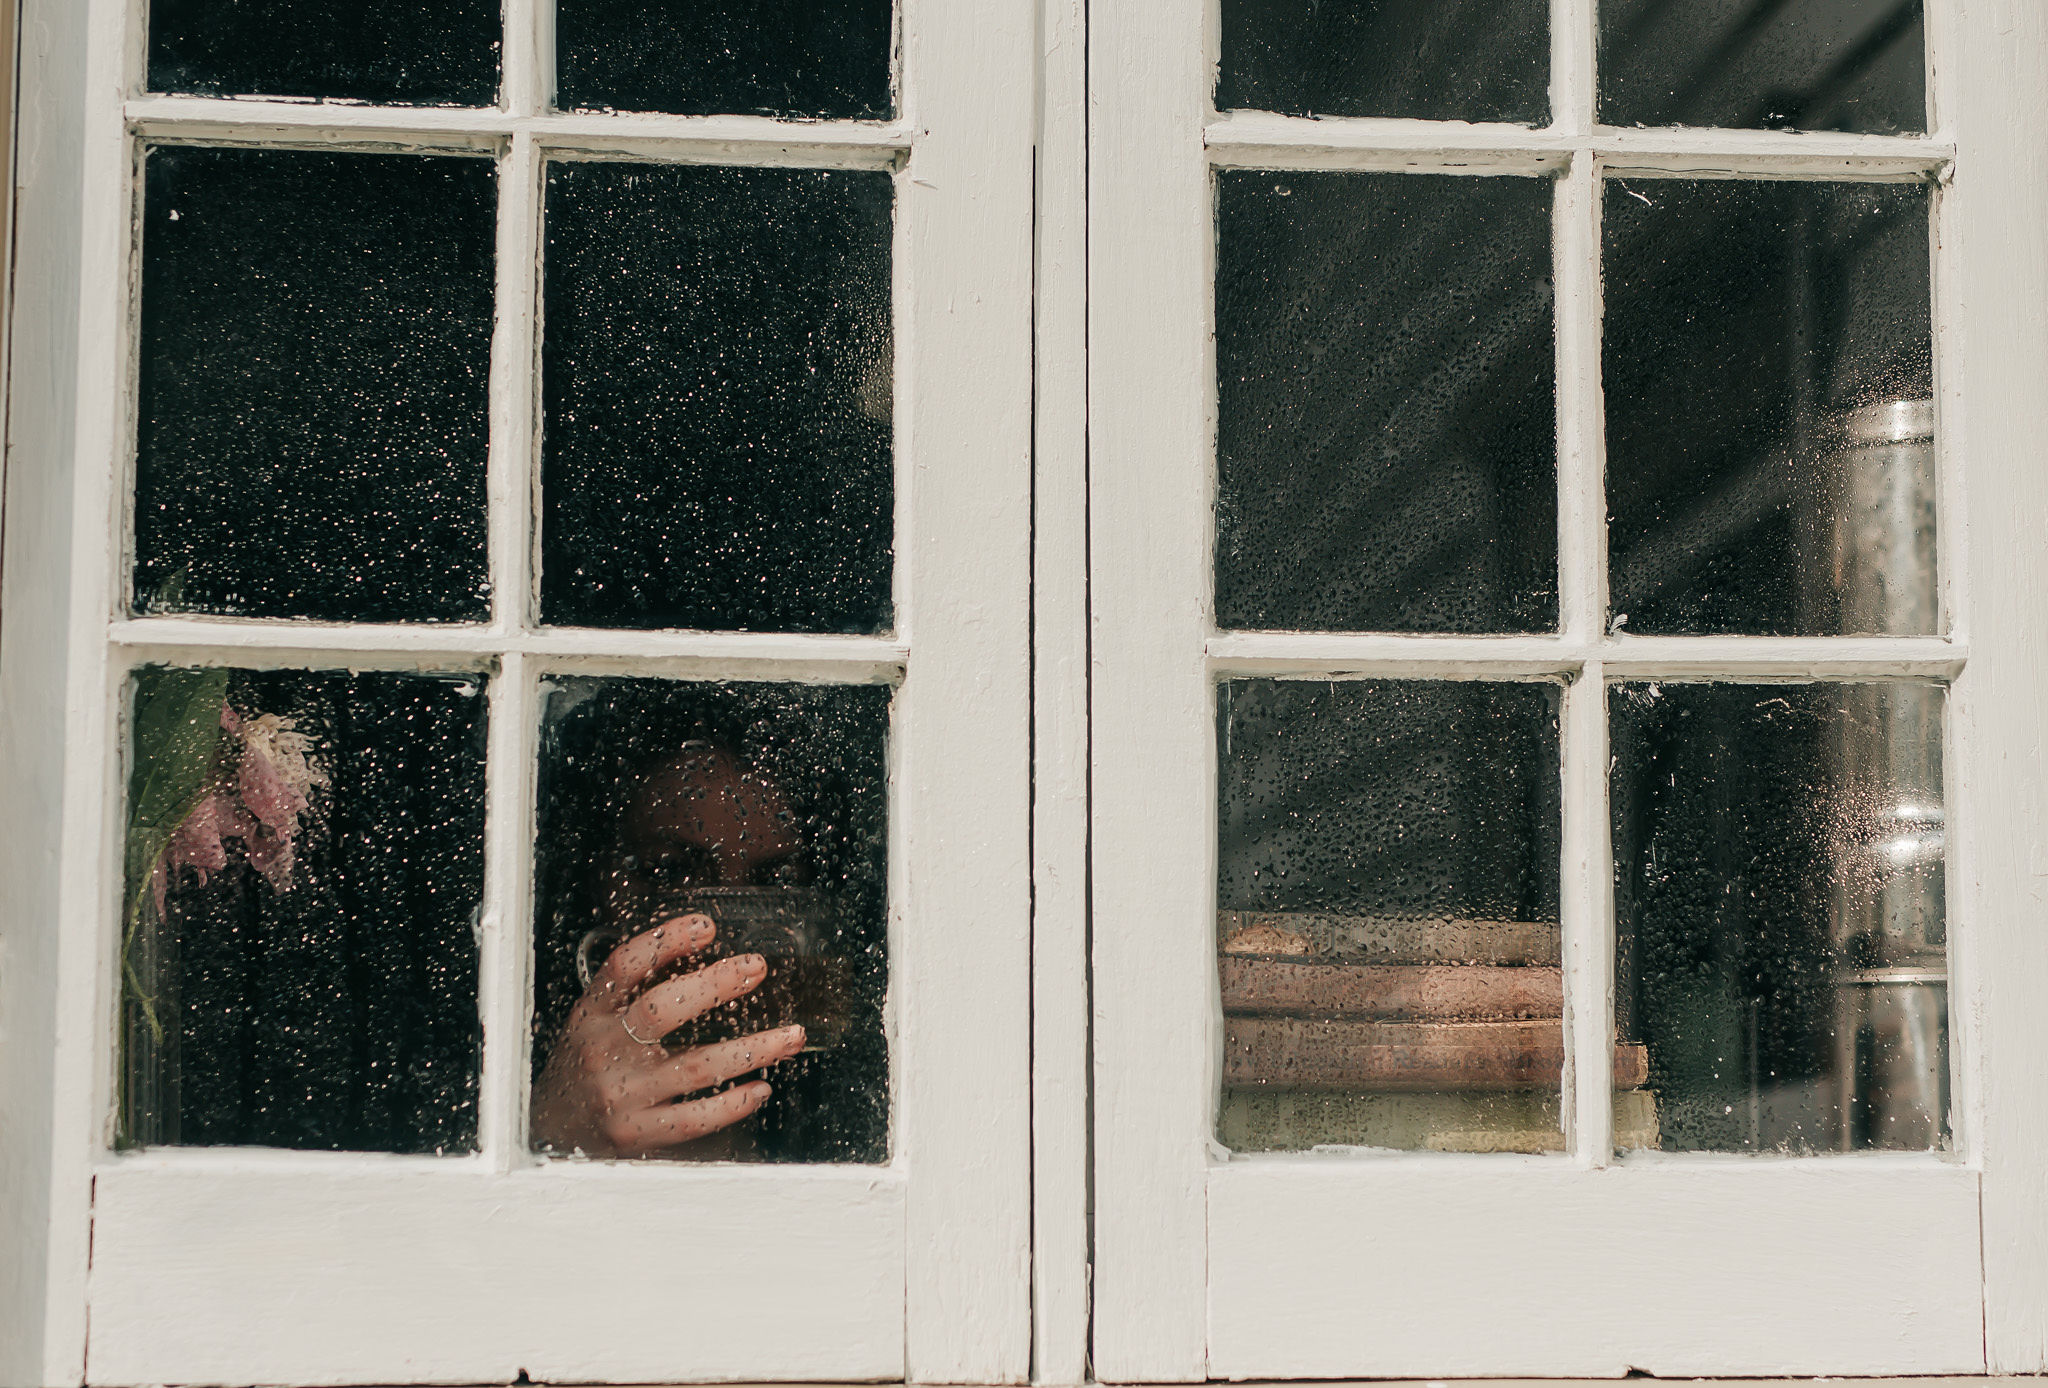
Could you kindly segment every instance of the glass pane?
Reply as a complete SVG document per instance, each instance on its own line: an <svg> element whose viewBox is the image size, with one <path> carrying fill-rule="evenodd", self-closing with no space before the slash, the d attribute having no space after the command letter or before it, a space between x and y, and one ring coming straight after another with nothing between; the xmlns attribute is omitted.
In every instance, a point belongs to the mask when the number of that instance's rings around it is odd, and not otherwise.
<svg viewBox="0 0 2048 1388"><path fill-rule="evenodd" d="M1941 629L1936 570L1928 198L1924 185L1631 180L1605 187L1606 338L1604 347L1612 621L1630 632L1678 634L1927 634Z"/></svg>
<svg viewBox="0 0 2048 1388"><path fill-rule="evenodd" d="M534 1143L540 1150L608 1157L809 1162L881 1162L888 1159L889 1054L883 1014L887 979L887 730L891 692L887 687L699 683L572 677L546 686L540 773L537 881Z"/></svg>
<svg viewBox="0 0 2048 1388"><path fill-rule="evenodd" d="M548 172L542 612L546 622L568 625L875 633L890 624L893 533L890 300L892 188L886 173L621 163L554 163Z"/></svg>
<svg viewBox="0 0 2048 1388"><path fill-rule="evenodd" d="M1220 174L1216 306L1219 401L1216 603L1218 625L1237 628L1521 633L1554 628L1557 610L1550 181L1530 178L1258 171Z"/></svg>
<svg viewBox="0 0 2048 1388"><path fill-rule="evenodd" d="M1425 5L1409 0L1222 0L1222 56L1215 98L1218 110L1255 109L1298 115L1360 116L1546 124L1549 119L1549 0L1439 0Z"/></svg>
<svg viewBox="0 0 2048 1388"><path fill-rule="evenodd" d="M557 102L564 109L612 109L690 114L740 113L818 119L885 119L896 113L892 81L893 14L890 0L556 0Z"/></svg>
<svg viewBox="0 0 2048 1388"><path fill-rule="evenodd" d="M1219 1138L1237 1150L1270 1150L1331 1144L1460 1151L1546 1151L1562 1147L1558 1102L1564 1042L1558 920L1559 810L1558 687L1544 684L1238 680L1221 685L1219 717L1220 816L1219 969L1226 1046Z"/></svg>
<svg viewBox="0 0 2048 1388"><path fill-rule="evenodd" d="M124 1144L241 1145L418 1153L474 1150L481 1035L476 934L482 884L485 698L473 677L148 667L132 682L123 941L124 1004L121 1133Z"/></svg>
<svg viewBox="0 0 2048 1388"><path fill-rule="evenodd" d="M488 106L497 100L501 33L500 0L150 0L149 84L152 90L220 95L270 95L426 105Z"/></svg>
<svg viewBox="0 0 2048 1388"><path fill-rule="evenodd" d="M1600 0L1600 119L1603 124L1828 130L1906 134L1926 130L1923 0L1685 0Z"/></svg>
<svg viewBox="0 0 2048 1388"><path fill-rule="evenodd" d="M1949 1130L1942 759L1943 689L1902 682L1822 685L1617 685L1611 692L1618 945L1616 1007L1620 1034L1645 1045L1660 1129L1621 1138L1621 1145L1686 1151L1809 1152L1944 1147Z"/></svg>
<svg viewBox="0 0 2048 1388"><path fill-rule="evenodd" d="M488 368L493 309L494 169L487 159L237 149L154 148L147 161L133 602L137 612L376 621L484 619L488 611L485 497Z"/></svg>

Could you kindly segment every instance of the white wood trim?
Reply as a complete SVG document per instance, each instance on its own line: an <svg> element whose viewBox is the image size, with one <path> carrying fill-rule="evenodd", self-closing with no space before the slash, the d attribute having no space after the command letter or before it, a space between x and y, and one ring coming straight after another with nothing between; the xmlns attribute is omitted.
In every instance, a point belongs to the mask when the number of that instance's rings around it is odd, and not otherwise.
<svg viewBox="0 0 2048 1388"><path fill-rule="evenodd" d="M923 134L904 119L882 122L792 120L750 115L672 115L633 113L568 113L480 108L377 106L349 101L156 95L132 98L123 104L123 115L138 134L151 138L183 133L194 138L288 138L296 131L311 139L360 139L403 142L429 148L528 133L548 147L575 147L588 140L604 148L617 141L732 148L736 162L762 162L760 151L783 149L902 151ZM520 104L538 103L528 87Z"/></svg>
<svg viewBox="0 0 2048 1388"><path fill-rule="evenodd" d="M1542 129L1503 124L1345 117L1303 117L1237 110L1209 119L1202 132L1211 160L1221 165L1294 168L1413 167L1441 171L1534 172L1562 168L1575 152L1585 151L1614 168L1696 176L1713 172L1745 177L1853 178L1926 177L1955 159L1955 146L1931 137L1723 130L1582 128L1564 124Z"/></svg>
<svg viewBox="0 0 2048 1388"><path fill-rule="evenodd" d="M1212 1373L1221 1378L1349 1377L1367 1362L1394 1376L1492 1376L1539 1373L1617 1377L1634 1368L1661 1375L1981 1373L1976 1172L1935 1162L1847 1159L1628 1162L1603 1171L1578 1170L1559 1158L1388 1158L1375 1162L1260 1159L1219 1165L1210 1175Z"/></svg>
<svg viewBox="0 0 2048 1388"><path fill-rule="evenodd" d="M909 659L909 644L893 637L657 631L608 631L568 628L510 631L498 626L358 625L152 617L116 620L109 634L114 645L134 664L169 658L188 663L228 663L281 666L335 664L397 668L478 668L504 653L521 653L548 669L586 673L667 673L689 678L791 678L837 683L885 681L899 677Z"/></svg>
<svg viewBox="0 0 2048 1388"><path fill-rule="evenodd" d="M573 1164L498 1176L424 1163L350 1169L325 1176L251 1161L210 1170L141 1159L116 1162L98 1174L91 1364L94 1383L507 1383L520 1374L558 1382L672 1382L681 1363L702 1381L901 1378L905 1180L876 1167L812 1171L795 1183L773 1169ZM719 1277L683 1277L678 1272L705 1255L717 1259Z"/></svg>
<svg viewBox="0 0 2048 1388"><path fill-rule="evenodd" d="M1035 292L1036 325L1033 520L1033 1161L1033 1381L1073 1386L1087 1381L1090 1292L1089 1206L1088 663L1087 165L1085 16L1082 0L1046 0L1040 5Z"/></svg>
<svg viewBox="0 0 2048 1388"><path fill-rule="evenodd" d="M64 673L41 672L65 682L66 767L57 862L55 1055L50 1073L56 1096L49 1132L52 1178L42 1374L48 1383L76 1384L86 1371L86 1278L91 1246L92 1157L108 1138L117 975L106 963L118 956L119 860L108 829L120 796L121 762L116 752L121 690L101 635L117 597L125 508L119 503L132 445L132 412L121 404L131 372L131 288L127 272L133 243L133 162L117 108L90 95L120 92L133 62L121 0L89 0L84 41L83 127L77 345L72 453L50 459L71 487L65 596L69 628Z"/></svg>
<svg viewBox="0 0 2048 1388"><path fill-rule="evenodd" d="M533 852L535 847L534 774L538 750L538 697L528 658L516 652L506 655L489 689L484 895L479 930L479 1004L484 1040L479 1095L479 1142L483 1158L493 1171L506 1172L532 1164L528 1102L532 1019L531 977Z"/></svg>
<svg viewBox="0 0 2048 1388"><path fill-rule="evenodd" d="M501 52L500 110L512 117L532 117L547 112L552 103L554 55L553 48L553 5L546 0L503 0L504 42Z"/></svg>
<svg viewBox="0 0 2048 1388"><path fill-rule="evenodd" d="M1972 640L1972 662L1954 686L1951 786L1960 787L1957 859L1949 874L1957 915L1954 1015L1959 1016L1965 1114L1975 1120L1975 1149L1982 1162L1986 1338L1991 1369L2003 1373L2048 1369L2048 1122L2039 1062L2048 1047L2048 868L2048 753L2041 732L2048 705L2048 627L2042 613L2048 566L2040 519L2048 505L2040 457L2048 426L2048 328L2039 306L2048 293L2048 169L2039 157L2044 123L2040 93L2048 89L2048 12L2029 0L1954 0L1937 88L1963 151L1941 207L1943 242L1955 244L1939 303L1956 373L1942 378L1945 421L1964 469L1948 496L1960 494L1962 600L1955 619Z"/></svg>
<svg viewBox="0 0 2048 1388"><path fill-rule="evenodd" d="M1445 637L1338 633L1232 632L1208 636L1204 647L1212 670L1220 675L1412 674L1495 674L1506 677L1546 674L1576 674L1596 662L1611 676L1638 678L1695 678L1724 672L1731 678L1805 678L1836 675L1950 677L1962 668L1968 656L1962 644L1944 638L1548 637Z"/></svg>
<svg viewBox="0 0 2048 1388"><path fill-rule="evenodd" d="M83 245L84 120L88 10L73 0L27 0L21 11L19 158L16 167L15 264L37 270L16 275L11 301L4 521L4 617L0 617L0 781L8 804L35 812L10 815L0 849L0 1001L0 1266L0 1382L75 1383L83 1373L83 1287L88 1189L57 1124L74 1116L57 1089L58 1018L75 999L59 985L65 944L57 928L64 881L53 868L64 848L65 775L71 763L69 685L64 672L74 633L70 619L71 456L76 428ZM82 1079L68 1051L66 1079Z"/></svg>
<svg viewBox="0 0 2048 1388"><path fill-rule="evenodd" d="M898 554L909 567L898 591L899 630L914 651L897 707L902 928L896 954L899 1158L909 1165L905 1372L915 1381L1022 1382L1030 1370L1030 794L1032 219L1037 10L1033 3L963 6L955 0L906 0L902 7L904 115L921 133L898 187L906 312L899 317L899 505Z"/></svg>
<svg viewBox="0 0 2048 1388"><path fill-rule="evenodd" d="M1217 1078L1213 921L1215 845L1213 700L1202 647L1210 625L1210 541L1213 488L1212 191L1201 137L1210 102L1209 7L1202 0L1145 2L1090 8L1090 333L1093 854L1095 1049L1095 1373L1106 1382L1191 1380L1208 1377L1203 1306L1209 1266L1202 1205Z"/></svg>
<svg viewBox="0 0 2048 1388"><path fill-rule="evenodd" d="M1608 690L1599 664L1593 663L1565 690L1561 723L1562 789L1562 869L1560 881L1560 946L1565 975L1566 1064L1563 1085L1567 1145L1577 1164L1596 1169L1610 1164L1614 1148L1613 1082L1615 926L1609 795Z"/></svg>

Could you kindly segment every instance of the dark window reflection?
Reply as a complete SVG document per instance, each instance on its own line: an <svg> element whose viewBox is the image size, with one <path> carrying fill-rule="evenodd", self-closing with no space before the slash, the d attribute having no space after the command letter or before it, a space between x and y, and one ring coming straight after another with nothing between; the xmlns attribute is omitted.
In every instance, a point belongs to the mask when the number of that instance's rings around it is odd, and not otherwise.
<svg viewBox="0 0 2048 1388"><path fill-rule="evenodd" d="M882 119L894 114L892 82L892 0L556 0L557 104L564 109L613 109L688 114L734 113L824 119Z"/></svg>
<svg viewBox="0 0 2048 1388"><path fill-rule="evenodd" d="M1604 187L1605 374L1612 609L1628 633L1798 635L1937 631L1928 199L1924 184L1615 180Z"/></svg>
<svg viewBox="0 0 2048 1388"><path fill-rule="evenodd" d="M1617 1021L1622 1037L1646 1043L1662 1133L1620 1143L1671 1150L1816 1152L1875 1148L1921 1150L1943 1145L1949 1127L1941 689L1897 682L1835 685L1618 685L1611 691L1617 927Z"/></svg>
<svg viewBox="0 0 2048 1388"><path fill-rule="evenodd" d="M689 683L566 677L548 685L542 741L537 876L534 1143L546 1151L602 1156L876 1163L888 1156L888 1055L882 1012L887 982L887 687ZM702 1013L672 999L726 977L751 954L765 960L765 976ZM721 1072L675 1079L675 1058L693 1054L707 1068L722 1054L732 1062ZM692 944L673 923L707 916L716 935ZM795 1025L804 1031L781 1050L775 1038ZM749 1095L765 1081L774 1091L762 1104Z"/></svg>
<svg viewBox="0 0 2048 1388"><path fill-rule="evenodd" d="M1222 0L1222 59L1216 90L1216 108L1269 110L1287 114L1546 123L1549 117L1549 2L1538 0Z"/></svg>
<svg viewBox="0 0 2048 1388"><path fill-rule="evenodd" d="M133 596L136 611L352 621L477 620L487 616L485 476L490 338L493 324L494 168L485 158L163 147L150 151L146 179Z"/></svg>
<svg viewBox="0 0 2048 1388"><path fill-rule="evenodd" d="M1225 172L1220 177L1216 304L1219 410L1215 617L1224 628L1526 633L1554 627L1557 613L1553 305L1550 252L1552 183L1546 179L1362 173Z"/></svg>
<svg viewBox="0 0 2048 1388"><path fill-rule="evenodd" d="M1328 1143L1462 1151L1548 1151L1563 1146L1559 1101L1564 1039L1558 928L1560 790L1556 686L1547 684L1238 680L1221 685L1219 717L1219 978L1224 1014L1224 1095L1218 1136L1236 1150L1298 1148Z"/></svg>
<svg viewBox="0 0 2048 1388"><path fill-rule="evenodd" d="M150 0L149 86L154 90L222 95L274 95L413 104L491 105L497 98L502 20L499 0Z"/></svg>
<svg viewBox="0 0 2048 1388"><path fill-rule="evenodd" d="M244 1145L421 1153L473 1149L480 1047L475 926L482 881L484 695L470 677L150 668L133 680L122 963L124 984L121 1134L127 1144Z"/></svg>
<svg viewBox="0 0 2048 1388"><path fill-rule="evenodd" d="M1926 130L1923 0L1601 0L1599 37L1600 121L1615 125L1775 128L1909 134Z"/></svg>
<svg viewBox="0 0 2048 1388"><path fill-rule="evenodd" d="M546 622L567 625L873 633L890 623L893 545L890 295L891 180L886 173L621 163L555 163L548 169L541 607Z"/></svg>

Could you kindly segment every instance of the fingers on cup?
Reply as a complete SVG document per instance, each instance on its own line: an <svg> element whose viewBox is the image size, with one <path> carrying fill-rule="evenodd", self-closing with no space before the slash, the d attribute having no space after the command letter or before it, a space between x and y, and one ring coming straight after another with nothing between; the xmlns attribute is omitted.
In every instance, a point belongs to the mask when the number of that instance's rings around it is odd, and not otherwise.
<svg viewBox="0 0 2048 1388"><path fill-rule="evenodd" d="M592 987L622 998L644 985L646 981L664 967L702 951L716 938L716 926L707 915L694 914L674 918L625 940L614 949L592 981Z"/></svg>
<svg viewBox="0 0 2048 1388"><path fill-rule="evenodd" d="M756 953L729 957L667 981L643 993L625 1010L624 1020L634 1034L643 1037L661 1037L710 1010L744 996L758 986L766 976L766 961Z"/></svg>
<svg viewBox="0 0 2048 1388"><path fill-rule="evenodd" d="M788 1026L694 1048L653 1069L638 1086L647 1102L662 1102L701 1090L790 1059L801 1051L806 1040L802 1026Z"/></svg>
<svg viewBox="0 0 2048 1388"><path fill-rule="evenodd" d="M640 1110L630 1118L628 1131L619 1134L621 1150L643 1153L682 1144L729 1127L756 1112L772 1092L769 1083L754 1081L706 1098Z"/></svg>

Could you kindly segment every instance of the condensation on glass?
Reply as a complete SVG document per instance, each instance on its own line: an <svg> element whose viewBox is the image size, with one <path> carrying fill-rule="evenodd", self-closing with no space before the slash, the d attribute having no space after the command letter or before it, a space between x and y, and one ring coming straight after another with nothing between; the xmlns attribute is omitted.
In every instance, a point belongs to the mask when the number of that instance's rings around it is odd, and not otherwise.
<svg viewBox="0 0 2048 1388"><path fill-rule="evenodd" d="M1605 338L1611 622L1629 633L1786 635L1933 634L1942 630L1938 591L1928 189L1926 185L1628 179L1604 187Z"/></svg>
<svg viewBox="0 0 2048 1388"><path fill-rule="evenodd" d="M1553 630L1558 606L1551 208L1553 185L1547 178L1227 171L1219 174L1216 306L1219 428L1215 603L1218 625L1234 628L1479 633Z"/></svg>
<svg viewBox="0 0 2048 1388"><path fill-rule="evenodd" d="M553 625L877 633L892 622L893 509L890 275L893 190L886 172L557 161L547 170L541 617Z"/></svg>
<svg viewBox="0 0 2048 1388"><path fill-rule="evenodd" d="M1215 99L1218 110L1254 109L1306 116L1382 117L1545 124L1549 119L1549 0L1316 0L1221 0L1221 55Z"/></svg>
<svg viewBox="0 0 2048 1388"><path fill-rule="evenodd" d="M1534 1152L1561 1150L1560 1087L1565 1043L1559 945L1559 686L1547 683L1231 680L1219 686L1219 981L1224 1017L1223 1096L1217 1136L1238 1152L1336 1145L1451 1151ZM1620 1083L1640 1082L1640 1049L1623 1047L1616 1057Z"/></svg>
<svg viewBox="0 0 2048 1388"><path fill-rule="evenodd" d="M485 696L473 676L144 667L129 683L127 824L121 922L122 999L119 1134L122 1145L237 1145L414 1153L464 1152L476 1148L481 1029L477 998L478 926L483 870Z"/></svg>
<svg viewBox="0 0 2048 1388"><path fill-rule="evenodd" d="M497 100L502 22L500 0L149 0L149 85L153 90L211 95L263 95L421 105L489 106Z"/></svg>
<svg viewBox="0 0 2048 1388"><path fill-rule="evenodd" d="M132 599L134 611L337 621L481 620L488 614L485 494L495 201L493 164L484 158L156 146L148 153L145 187Z"/></svg>
<svg viewBox="0 0 2048 1388"><path fill-rule="evenodd" d="M1650 1140L1619 1133L1619 1146L1684 1151L1807 1153L1944 1148L1949 1140L1949 1083L1942 759L1943 688L1929 683L1898 681L1836 684L1618 684L1610 690L1617 916L1616 1011L1620 1036L1647 1048L1649 1083L1663 1122Z"/></svg>
<svg viewBox="0 0 2048 1388"><path fill-rule="evenodd" d="M1923 0L1603 0L1599 7L1599 118L1603 124L1825 130L1888 134L1927 130Z"/></svg>
<svg viewBox="0 0 2048 1388"><path fill-rule="evenodd" d="M890 688L558 676L543 685L535 919L534 1145L556 1155L640 1155L685 1160L880 1162L888 1158L887 925L887 735ZM696 1048L798 1024L805 1031L803 1050L769 1068L730 1076L732 1085L766 1079L774 1091L759 1111L739 1124L651 1152L586 1151L582 1137L594 1118L573 1073L626 1041L617 1015L641 995L725 959L752 953L766 960L766 976L754 990L677 1025L644 1058L653 1065ZM717 934L704 948L607 991L601 974L619 944L699 913L712 918ZM695 1103L730 1084L634 1091L640 1109ZM642 1050L636 1041L623 1057L630 1069Z"/></svg>
<svg viewBox="0 0 2048 1388"><path fill-rule="evenodd" d="M894 116L892 0L556 0L557 104L564 109L611 109L689 114L737 113L800 118L872 120Z"/></svg>

